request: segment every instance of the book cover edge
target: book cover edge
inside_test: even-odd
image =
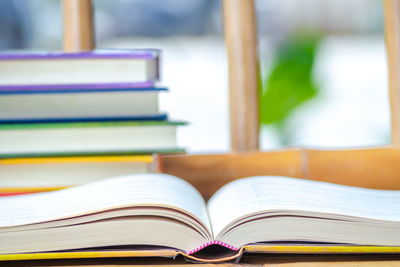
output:
[[[125,151],[107,151],[85,152],[66,152],[32,153],[28,153],[6,154],[0,154],[0,159],[24,158],[29,158],[52,157],[77,157],[98,156],[102,156],[125,155],[151,155],[155,153],[166,154],[180,154],[185,153],[185,149],[179,148],[175,148],[171,149],[147,150]]]
[[[220,262],[238,259],[245,253],[312,253],[314,254],[329,253],[400,253],[400,247],[388,247],[366,246],[339,246],[332,250],[333,247],[309,246],[305,246],[300,249],[294,249],[294,247],[300,248],[302,246],[270,246],[248,245],[241,248],[236,254],[224,257],[209,259],[201,258],[189,255],[185,253],[175,249],[140,250],[106,251],[61,252],[26,253],[16,254],[4,254],[0,255],[0,261],[36,260],[45,259],[71,259],[94,258],[107,258],[111,257],[115,258],[134,257],[161,257],[174,258],[178,255],[182,255],[186,258],[199,262]]]
[[[40,127],[43,124],[52,124],[77,123],[81,124],[86,123],[93,123],[114,122],[114,123],[121,122],[133,122],[150,121],[159,122],[166,121],[168,118],[167,114],[161,114],[157,115],[149,115],[131,116],[109,117],[79,117],[57,118],[26,118],[4,119],[0,118],[0,131],[2,128],[2,124],[6,125],[10,125],[9,128],[19,129],[34,128],[58,128],[63,126],[55,127]],[[39,125],[39,127],[30,126],[24,127],[31,124]],[[18,124],[22,124],[21,125],[13,127],[10,126]]]
[[[141,92],[168,91],[168,87],[162,87],[154,86],[154,83],[150,81],[151,82],[125,83],[114,83],[92,84],[66,84],[44,85],[0,85],[0,95],[10,95],[43,94],[65,94],[92,93],[115,92]]]
[[[110,58],[143,59],[147,59],[149,60],[158,58],[160,53],[160,49],[101,49],[99,50],[80,52],[67,53],[62,51],[50,51],[52,52],[44,51],[20,52],[15,51],[9,52],[4,52],[0,53],[0,61],[5,60],[24,60],[57,59],[103,59]]]
[[[80,122],[85,119],[80,119],[80,121],[60,122],[54,122],[22,123],[0,123],[0,130],[24,130],[33,129],[56,128],[75,128],[98,127],[135,127],[158,126],[176,126],[185,125],[188,123],[181,121],[176,121],[154,120],[119,120],[111,119],[108,121],[86,121]]]

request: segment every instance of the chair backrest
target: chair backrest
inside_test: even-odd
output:
[[[259,72],[257,48],[257,33],[256,28],[254,0],[222,0],[223,5],[224,34],[228,54],[230,98],[230,130],[232,151],[238,152],[253,151],[259,149],[259,104]],[[392,127],[392,146],[400,148],[400,28],[400,0],[384,0],[385,20],[385,35],[389,76],[389,85]],[[66,52],[89,51],[94,49],[93,10],[91,0],[63,0],[64,26],[64,48]]]
[[[385,34],[389,75],[389,86],[392,122],[392,146],[383,148],[342,150],[325,150],[291,149],[283,151],[272,151],[260,153],[238,153],[203,155],[162,155],[158,157],[160,171],[174,175],[185,179],[194,185],[207,198],[225,183],[243,177],[257,175],[282,175],[363,187],[387,189],[400,189],[400,164],[400,95],[400,0],[384,0],[385,9]],[[254,151],[258,149],[259,126],[258,121],[258,82],[259,78],[254,0],[223,0],[224,31],[228,56],[230,89],[231,135],[232,150],[238,152]],[[92,5],[90,0],[63,0],[64,12],[64,49],[71,52],[92,50],[94,46]]]

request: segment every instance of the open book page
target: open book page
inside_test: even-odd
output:
[[[378,190],[359,188],[305,180],[282,177],[261,177],[261,176],[238,180],[228,184],[215,193],[208,203],[208,208],[214,235],[217,236],[220,231],[231,222],[236,219],[243,216],[264,211],[289,210],[327,213],[360,217],[379,220],[400,221],[400,191]]]
[[[12,226],[35,223],[83,214],[96,211],[126,206],[139,205],[164,205],[177,207],[190,213],[197,217],[209,230],[209,222],[204,200],[198,191],[188,183],[178,178],[169,175],[161,174],[139,174],[137,175],[130,175],[113,178],[86,185],[58,191],[38,194],[8,197],[0,198],[0,227]]]

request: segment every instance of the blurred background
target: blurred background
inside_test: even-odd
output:
[[[316,148],[344,148],[390,144],[390,122],[386,58],[383,31],[383,0],[256,0],[259,47],[262,81],[261,112],[261,146],[263,150],[294,146],[304,146]],[[178,143],[189,152],[224,152],[229,150],[228,67],[223,37],[221,1],[209,0],[93,0],[95,11],[96,48],[158,48],[163,50],[161,84],[170,87],[170,93],[161,96],[160,105],[162,110],[168,112],[171,119],[189,121],[189,125],[178,130]],[[61,1],[47,0],[0,1],[0,50],[62,50],[62,18]]]

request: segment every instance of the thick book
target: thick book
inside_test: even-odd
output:
[[[56,190],[83,184],[101,180],[106,178],[130,174],[149,173],[153,167],[153,157],[150,155],[111,155],[105,156],[100,156],[53,157],[22,158],[10,158],[0,159],[0,196]]]
[[[400,253],[400,191],[377,190],[352,187],[285,177],[263,176],[240,179],[226,185],[216,192],[207,203],[196,189],[184,180],[165,174],[144,174],[123,176],[63,190],[30,195],[4,197],[0,199],[0,260],[97,257],[143,257],[147,256],[174,257],[181,255],[191,260],[206,261],[220,261],[238,259],[245,252],[306,253]]]
[[[149,87],[153,86],[155,82],[159,80],[159,50],[151,49],[147,50],[102,50],[87,52],[68,53],[62,52],[15,52],[0,53],[0,90],[3,88],[19,90],[36,90],[44,87],[54,89],[90,89],[140,87]]]
[[[52,122],[75,121],[96,121],[119,120],[164,120],[168,117],[159,111],[159,92],[168,90],[161,87],[137,88],[85,89],[74,90],[66,89],[48,89],[46,86],[36,90],[16,90],[12,87],[4,87],[0,89],[0,123],[33,122]]]
[[[141,154],[160,152],[173,151],[177,150],[176,130],[177,126],[185,124],[182,122],[160,121],[105,121],[103,122],[75,122],[51,123],[0,124],[0,158],[17,157],[28,157],[36,155],[71,155],[84,154],[88,155],[93,154]]]

